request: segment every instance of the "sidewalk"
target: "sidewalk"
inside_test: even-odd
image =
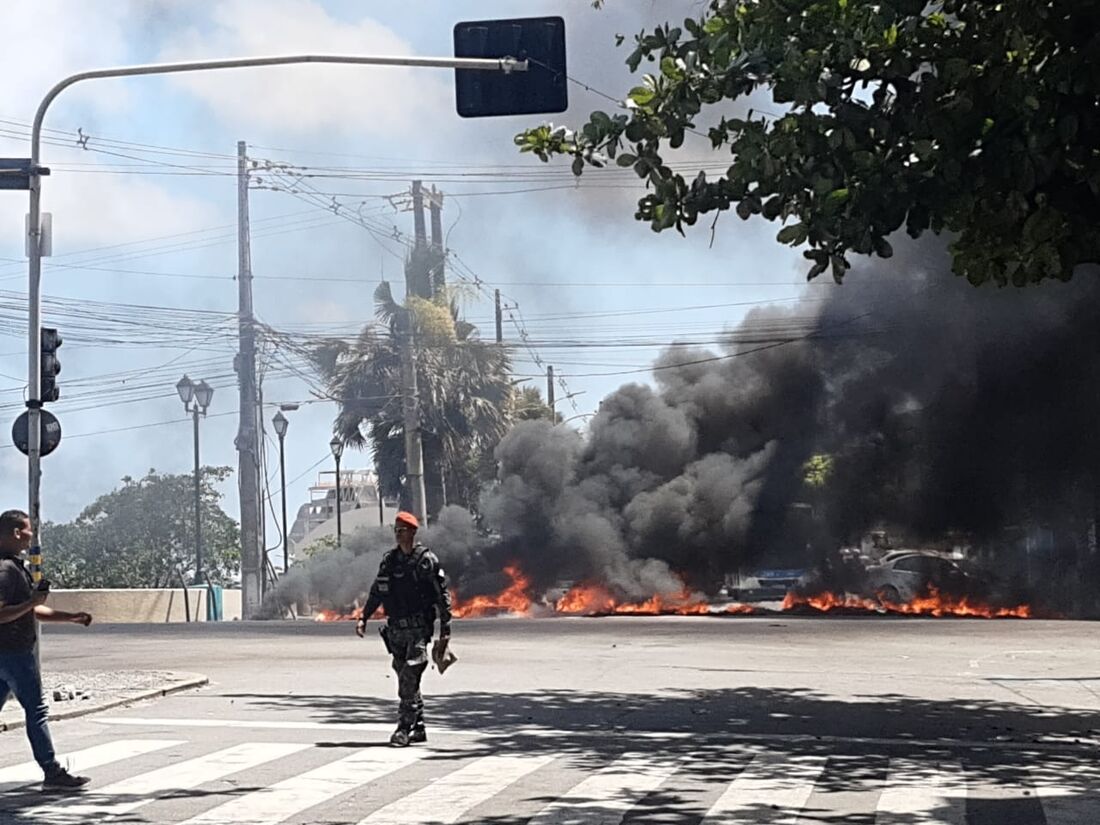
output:
[[[135,702],[199,687],[208,683],[208,678],[200,674],[181,672],[159,671],[87,671],[48,672],[43,675],[44,690],[50,710],[48,718],[52,721],[77,717]],[[0,713],[0,732],[24,727],[24,713],[18,702],[11,698]]]

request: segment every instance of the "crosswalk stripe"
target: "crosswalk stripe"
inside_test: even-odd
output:
[[[563,796],[540,811],[527,825],[617,825],[629,810],[648,793],[656,789],[677,770],[680,762],[656,758],[647,754],[632,753],[624,755],[609,766],[577,784]]]
[[[1060,780],[1046,779],[1036,782],[1036,792],[1041,804],[1047,825],[1095,825],[1100,819],[1100,771],[1092,764],[1087,766],[1053,765],[1047,764],[1043,773],[1056,772],[1062,776]]]
[[[59,757],[59,761],[72,771],[77,772],[146,754],[185,743],[177,740],[140,739],[142,740],[119,740],[94,746]],[[23,784],[34,783],[42,780],[43,774],[37,763],[31,761],[0,769],[0,784]]]
[[[904,759],[890,760],[886,783],[877,806],[876,825],[900,825],[913,822],[916,817],[924,825],[964,825],[966,818],[966,787],[961,764],[956,762],[933,763]]]
[[[704,816],[701,825],[731,825],[759,821],[782,825],[796,822],[800,811],[813,792],[815,784],[827,761],[825,757],[793,757],[787,754],[762,753],[757,755],[729,785]],[[761,811],[768,811],[768,819],[760,818]]]
[[[360,821],[357,825],[418,825],[424,821],[426,814],[430,814],[433,825],[449,825],[456,822],[470,809],[488,800],[528,774],[554,761],[554,756],[517,756],[487,756],[433,782],[423,789],[383,807]]]
[[[241,796],[187,820],[183,825],[274,825],[314,806],[331,801],[336,797],[409,765],[432,752],[423,748],[396,750],[385,748],[370,748],[356,752],[352,755],[274,784],[264,789]]]
[[[211,719],[124,717],[96,719],[97,724],[112,726],[135,727],[204,728],[229,729],[305,730],[329,731],[384,732],[388,735],[393,731],[393,724],[389,722],[365,723],[340,723],[279,720]]]
[[[90,792],[94,801],[84,802],[78,797],[41,806],[25,812],[30,821],[54,823],[84,823],[124,814],[151,803],[171,792],[191,789],[309,748],[311,744],[262,742],[241,744],[120,781]]]

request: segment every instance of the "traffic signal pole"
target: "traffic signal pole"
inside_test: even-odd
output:
[[[470,69],[508,73],[528,71],[528,61],[511,58],[442,58],[306,54],[149,64],[91,70],[70,75],[54,85],[40,102],[32,123],[29,180],[29,212],[27,222],[28,289],[28,383],[26,404],[28,413],[28,510],[34,535],[33,543],[37,547],[41,512],[40,482],[41,476],[41,355],[40,351],[42,227],[41,212],[41,179],[46,172],[40,167],[41,135],[45,116],[51,104],[66,88],[84,80],[297,64],[338,64],[455,69]]]

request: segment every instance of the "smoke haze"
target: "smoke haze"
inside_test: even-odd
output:
[[[630,601],[689,588],[712,589],[726,572],[773,560],[811,564],[880,523],[891,525],[912,541],[937,541],[949,535],[1002,552],[1027,531],[1046,530],[1052,560],[1067,576],[1089,556],[1090,526],[1096,504],[1100,371],[1095,274],[1083,272],[1074,282],[1016,290],[976,289],[950,274],[948,257],[937,244],[901,244],[894,259],[859,265],[814,313],[770,309],[749,315],[720,352],[671,346],[654,365],[655,386],[628,383],[605,398],[586,435],[543,421],[518,423],[497,448],[498,483],[483,493],[478,524],[459,508],[447,508],[423,539],[438,552],[463,596],[502,589],[504,565],[517,562],[537,590],[565,581],[597,582]],[[283,586],[346,598],[368,586],[389,536],[378,531],[354,553],[308,564]],[[828,483],[814,490],[804,483],[804,465],[814,455],[829,456]],[[797,522],[811,505],[814,518]]]

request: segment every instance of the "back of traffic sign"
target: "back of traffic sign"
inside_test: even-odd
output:
[[[48,455],[56,449],[61,439],[61,427],[58,419],[51,413],[46,410],[40,410],[41,452],[42,457]],[[17,449],[25,455],[29,453],[29,445],[28,441],[29,433],[29,412],[24,412],[14,422],[12,430],[12,439]]]
[[[528,61],[527,71],[507,73],[503,71],[456,69],[456,108],[461,117],[540,114],[563,112],[568,106],[564,20],[560,16],[462,22],[454,27],[454,57],[498,59],[508,57]]]

